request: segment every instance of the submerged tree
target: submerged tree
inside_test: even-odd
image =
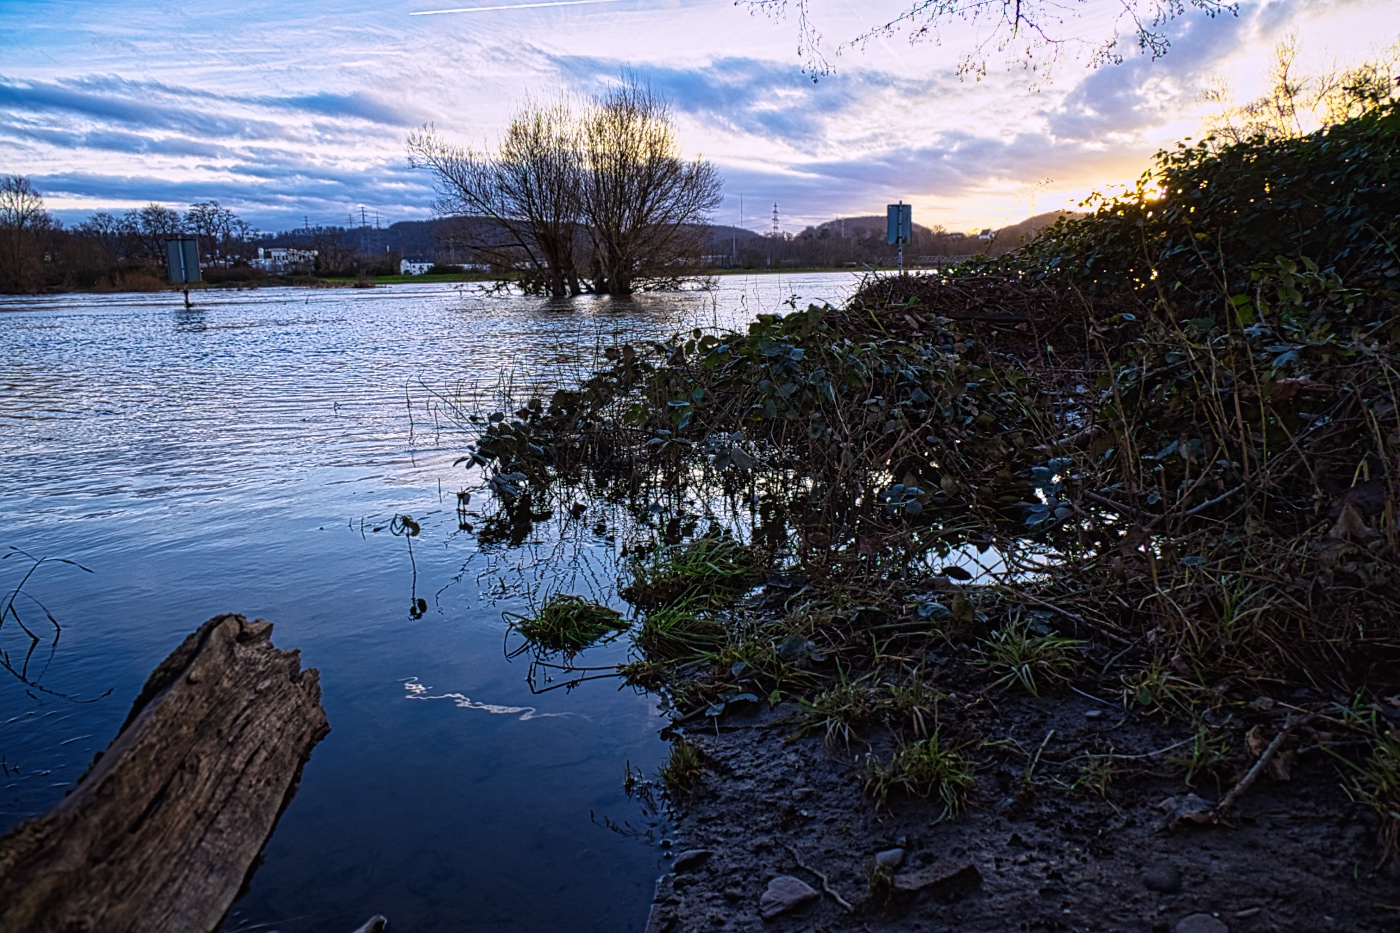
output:
[[[593,104],[585,118],[580,136],[583,159],[580,203],[593,248],[593,279],[595,290],[620,295],[631,294],[636,279],[667,275],[671,264],[698,253],[703,221],[721,202],[721,180],[711,164],[701,159],[688,162],[681,158],[668,103],[649,88],[630,80]]]
[[[434,173],[439,197],[434,207],[440,215],[457,220],[452,233],[457,243],[498,268],[522,274],[524,287],[556,296],[576,295],[587,289],[600,294],[629,295],[639,279],[674,272],[675,264],[695,254],[699,231],[720,199],[720,180],[709,162],[682,160],[667,103],[650,90],[632,81],[577,110],[567,103],[529,104],[513,118],[495,151],[480,151],[447,143],[429,126],[409,137],[410,163]]]
[[[525,273],[531,280],[525,284],[554,296],[577,295],[581,290],[574,254],[579,222],[579,168],[576,119],[564,103],[547,106],[531,103],[512,119],[496,152],[480,151],[447,143],[429,126],[409,138],[410,163],[433,171],[440,199],[433,205],[438,214],[459,220],[451,233],[460,244],[496,267]]]

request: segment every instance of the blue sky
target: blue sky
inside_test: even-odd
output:
[[[1310,63],[1361,58],[1400,37],[1400,3],[1365,0],[1280,0],[1245,3],[1236,17],[1185,16],[1172,25],[1173,49],[1156,63],[1130,53],[1124,64],[1092,70],[1073,60],[1059,62],[1049,82],[1030,90],[1024,72],[995,67],[982,81],[960,81],[953,69],[969,35],[955,26],[936,45],[889,38],[839,52],[834,73],[814,83],[800,72],[794,23],[752,14],[729,0],[640,0],[427,16],[410,14],[441,8],[493,6],[530,0],[357,0],[244,3],[6,0],[0,3],[0,171],[29,175],[57,215],[72,222],[95,210],[216,198],[264,229],[343,222],[362,205],[388,222],[429,216],[432,179],[407,167],[404,138],[430,120],[447,137],[471,144],[488,144],[526,97],[598,90],[628,68],[671,96],[685,151],[714,160],[727,183],[718,222],[737,222],[742,194],[747,226],[766,230],[775,200],[787,231],[836,216],[879,212],[889,200],[912,201],[918,221],[962,230],[1010,223],[1034,212],[1072,205],[1094,188],[1130,181],[1146,167],[1152,151],[1201,131],[1201,89],[1217,75],[1231,80],[1242,97],[1253,90],[1276,40],[1296,30]],[[902,8],[899,0],[813,0],[828,49]],[[1083,31],[1103,30],[1116,0],[1086,0]]]

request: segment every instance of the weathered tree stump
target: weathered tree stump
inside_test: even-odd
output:
[[[119,733],[63,801],[47,814],[22,823],[0,840],[0,933],[210,933],[226,913],[280,814],[294,793],[303,763],[329,729],[322,705],[318,670],[301,670],[298,651],[273,648],[270,623],[228,614],[208,620],[153,671]]]

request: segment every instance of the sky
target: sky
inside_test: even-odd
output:
[[[521,104],[560,93],[596,93],[630,71],[670,97],[684,154],[712,160],[725,180],[725,201],[713,219],[767,231],[775,202],[786,233],[839,216],[881,213],[888,202],[911,202],[916,222],[960,231],[1002,226],[1038,212],[1074,206],[1092,191],[1129,183],[1148,167],[1154,151],[1202,134],[1202,89],[1223,77],[1242,99],[1257,91],[1275,42],[1296,32],[1306,67],[1363,59],[1400,37],[1400,4],[1390,0],[1272,0],[1241,3],[1238,14],[1210,18],[1192,10],[1170,24],[1171,51],[1155,62],[1124,41],[1124,63],[1094,68],[1068,54],[1036,78],[993,57],[982,80],[959,79],[955,66],[975,37],[961,24],[945,30],[938,43],[891,36],[853,47],[842,42],[899,13],[907,0],[811,0],[832,72],[815,81],[801,71],[796,23],[725,0],[612,0],[555,5],[539,0],[280,0],[131,2],[126,0],[0,0],[0,172],[27,175],[59,219],[74,223],[96,210],[124,210],[153,201],[177,208],[214,198],[265,231],[358,221],[361,207],[383,224],[432,216],[432,177],[408,165],[405,138],[426,122],[451,141],[489,147]],[[1067,29],[1073,35],[1106,35],[1119,0],[1083,0]],[[471,12],[415,15],[457,7]]]

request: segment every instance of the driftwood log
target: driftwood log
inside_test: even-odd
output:
[[[329,730],[322,704],[318,670],[301,670],[298,651],[273,648],[269,623],[228,614],[208,620],[155,669],[138,696],[120,732],[63,801],[47,814],[24,822],[0,840],[0,933],[210,933],[226,913],[296,786],[304,761]]]

